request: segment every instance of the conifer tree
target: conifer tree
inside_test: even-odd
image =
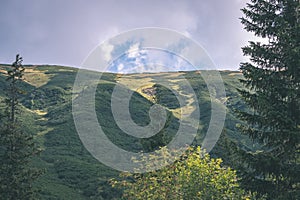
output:
[[[18,54],[15,61],[7,72],[8,77],[7,78],[8,85],[6,103],[6,108],[4,116],[1,118],[0,141],[0,199],[10,200],[11,199],[34,199],[33,181],[41,174],[41,170],[36,169],[32,167],[31,162],[32,159],[39,151],[35,143],[32,135],[25,132],[18,117],[20,113],[19,104],[19,98],[22,91],[19,86],[23,78],[25,68],[22,65],[22,59]]]
[[[240,118],[247,123],[239,125],[241,132],[247,134],[253,141],[258,142],[262,145],[261,151],[252,152],[248,151],[243,151],[244,167],[246,167],[244,182],[247,188],[261,193],[262,194],[266,193],[269,199],[298,199],[300,196],[300,168],[299,164],[300,130],[300,19],[300,9],[299,0],[251,0],[243,10],[244,16],[241,21],[247,31],[252,32],[259,37],[265,38],[269,41],[265,43],[251,41],[248,46],[242,48],[244,55],[250,57],[250,62],[242,63],[240,68],[244,76],[242,82],[246,88],[245,90],[239,90],[242,97],[250,109],[239,113]]]

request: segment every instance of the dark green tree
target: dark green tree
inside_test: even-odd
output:
[[[300,145],[299,141],[300,135],[300,24],[300,9],[299,0],[251,0],[243,10],[244,16],[241,21],[247,31],[252,32],[259,37],[265,38],[268,42],[264,43],[251,41],[248,46],[242,48],[244,55],[250,57],[250,62],[242,63],[240,68],[244,76],[242,82],[247,89],[239,91],[243,99],[249,107],[249,110],[239,113],[240,118],[247,123],[239,125],[241,132],[246,134],[255,142],[259,142],[262,146],[261,151],[257,151],[253,152],[244,150],[241,155],[243,156],[244,163],[243,167],[246,168],[244,181],[246,188],[256,191],[262,194],[267,194],[269,199],[300,199],[300,182],[299,149]]]
[[[17,116],[20,114],[21,109],[19,109],[19,100],[20,96],[23,92],[20,88],[20,84],[22,81],[25,68],[22,65],[22,59],[18,54],[14,63],[8,68],[7,73],[8,77],[7,78],[8,85],[5,112],[1,119],[0,140],[0,161],[1,159],[0,168],[0,199],[33,199],[34,197],[33,182],[38,178],[42,171],[32,167],[31,161],[33,157],[39,153],[39,150],[35,144],[33,136],[25,132]]]

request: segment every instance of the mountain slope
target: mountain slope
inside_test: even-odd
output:
[[[54,66],[26,66],[25,81],[21,86],[27,93],[22,96],[22,113],[20,117],[27,131],[35,134],[37,140],[44,150],[39,158],[35,160],[34,164],[47,169],[47,173],[35,184],[40,191],[42,199],[111,199],[120,195],[120,191],[112,189],[107,182],[110,178],[117,176],[119,172],[104,165],[98,161],[84,148],[76,131],[72,114],[72,91],[77,69],[68,67]],[[204,81],[196,70],[192,72],[176,72],[153,74],[133,74],[125,75],[104,73],[99,81],[95,97],[97,117],[99,122],[107,136],[113,143],[126,150],[135,152],[142,151],[151,151],[169,142],[176,133],[179,126],[180,113],[189,114],[193,112],[195,104],[185,92],[185,84],[182,79],[187,79],[197,96],[201,113],[200,120],[201,127],[194,141],[195,144],[201,144],[208,126],[211,115],[210,111],[211,107],[209,93]],[[167,108],[168,121],[163,130],[156,135],[148,139],[139,139],[124,133],[115,122],[110,108],[112,91],[117,82],[134,91],[130,103],[130,112],[134,122],[143,126],[148,124],[150,119],[148,113],[151,106],[156,102]],[[224,106],[226,100],[228,109],[225,127],[228,139],[240,142],[242,145],[247,144],[248,140],[236,133],[235,126],[237,122],[231,111],[234,107],[245,107],[239,100],[238,94],[235,88],[241,87],[238,81],[241,76],[239,72],[222,71],[221,74],[226,88],[227,98],[220,102],[220,106]],[[154,81],[162,78],[170,83],[172,89],[178,90],[180,94],[184,95],[188,106],[181,108],[171,90],[160,85]],[[6,85],[5,78],[5,67],[3,64],[0,68],[0,85],[1,89],[0,98],[4,98]],[[216,146],[212,153],[218,156],[224,156]],[[137,87],[141,82],[143,86]]]

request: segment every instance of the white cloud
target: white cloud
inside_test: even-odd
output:
[[[139,54],[139,49],[140,43],[136,43],[132,45],[131,45],[128,50],[127,53],[128,51],[128,57],[131,58],[137,58]]]
[[[101,49],[103,57],[106,62],[110,62],[111,58],[112,60],[112,56],[111,54],[114,49],[114,46],[111,44],[107,42],[104,42],[101,46],[100,45]]]
[[[122,63],[120,63],[117,68],[118,72],[122,72],[124,68],[124,64]]]

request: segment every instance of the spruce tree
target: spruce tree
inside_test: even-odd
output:
[[[248,135],[255,142],[259,142],[262,146],[261,151],[252,152],[244,150],[242,153],[244,161],[244,167],[246,167],[244,183],[247,188],[262,194],[267,194],[269,199],[298,199],[300,195],[299,141],[300,135],[300,24],[300,9],[299,0],[251,0],[243,10],[244,16],[241,21],[247,31],[252,32],[259,37],[265,38],[269,42],[264,43],[251,41],[248,46],[242,48],[244,55],[250,57],[250,62],[242,63],[240,68],[245,78],[241,81],[247,89],[239,90],[242,97],[245,102],[249,107],[248,111],[240,112],[239,116],[245,123],[240,125],[241,132]]]
[[[20,94],[24,92],[19,87],[22,81],[25,68],[22,65],[22,59],[18,54],[15,61],[7,71],[7,79],[8,85],[5,112],[1,119],[0,140],[0,198],[5,200],[14,199],[34,199],[33,181],[41,174],[41,170],[33,168],[31,163],[33,156],[39,153],[39,151],[35,143],[32,135],[25,132],[18,117],[21,111],[19,108],[19,102]]]

